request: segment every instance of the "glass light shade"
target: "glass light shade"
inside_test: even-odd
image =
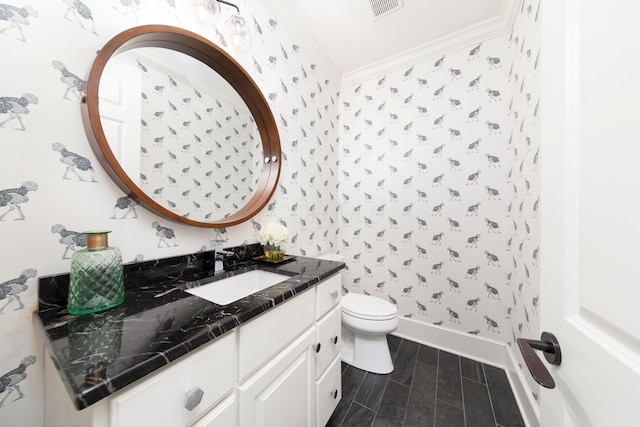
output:
[[[200,0],[197,5],[197,19],[200,24],[205,25],[210,25],[216,27],[219,19],[221,10],[220,5],[217,0]]]
[[[234,13],[224,24],[223,35],[227,44],[233,51],[243,53],[248,52],[252,44],[252,34],[244,18]]]

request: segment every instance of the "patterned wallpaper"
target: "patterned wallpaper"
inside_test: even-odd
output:
[[[540,224],[539,220],[540,198],[540,175],[539,171],[540,123],[539,119],[540,89],[539,73],[540,49],[540,24],[538,17],[541,0],[524,0],[520,5],[509,42],[511,62],[508,80],[511,86],[510,116],[513,126],[510,147],[512,165],[508,178],[512,196],[508,210],[509,218],[513,222],[509,245],[509,257],[504,261],[511,265],[511,271],[507,279],[509,294],[505,296],[509,302],[507,314],[511,334],[506,338],[514,353],[536,400],[539,394],[539,386],[532,378],[528,372],[516,343],[516,337],[539,339],[540,335],[539,312],[539,297],[540,285],[539,270]]]
[[[250,113],[242,103],[236,103],[224,94],[207,89],[204,82],[192,82],[187,77],[174,73],[168,74],[167,68],[147,61],[141,76],[142,90],[140,95],[142,108],[141,165],[140,187],[157,201],[174,213],[196,220],[204,221],[221,219],[238,210],[248,201],[255,188],[261,172],[261,143],[257,128]]]
[[[510,290],[506,281],[510,271],[508,246],[512,225],[508,217],[511,189],[507,182],[511,161],[509,141],[512,125],[509,115],[510,86],[508,82],[509,60],[508,37],[503,36],[420,62],[342,91],[340,110],[341,142],[340,158],[343,238],[341,247],[349,263],[346,286],[350,291],[378,296],[397,305],[401,316],[505,342],[509,332],[508,321],[505,317]]]
[[[539,124],[538,117],[539,95],[538,67],[540,38],[538,16],[540,0],[522,0],[510,35],[485,41],[448,54],[421,61],[342,90],[340,102],[341,250],[348,263],[344,286],[348,291],[375,295],[397,305],[401,316],[509,344],[536,400],[540,389],[527,371],[515,341],[519,337],[539,337],[538,299],[539,291]]]
[[[72,252],[87,245],[80,231],[91,229],[111,229],[110,244],[120,248],[125,262],[174,256],[207,249],[217,230],[189,227],[169,221],[137,206],[111,181],[92,152],[85,135],[80,112],[80,89],[98,50],[112,37],[130,27],[152,23],[180,26],[217,41],[215,30],[189,0],[148,0],[129,2],[114,0],[6,0],[0,4],[0,50],[4,64],[0,79],[0,228],[2,232],[0,278],[0,340],[11,345],[0,346],[0,425],[41,426],[43,398],[43,350],[31,316],[37,305],[37,277],[69,271]],[[331,250],[338,235],[337,163],[338,159],[338,77],[286,31],[261,2],[241,0],[237,3],[253,30],[253,47],[247,54],[234,56],[255,80],[271,106],[278,125],[284,152],[280,185],[269,205],[254,220],[221,231],[229,246],[256,241],[254,230],[271,221],[287,224],[294,239],[287,247],[289,253],[313,255]],[[226,194],[204,178],[200,182],[214,201]],[[208,127],[217,126],[202,110],[197,110]],[[183,144],[195,144],[195,136],[188,135]],[[233,9],[223,6],[223,12],[228,15]],[[187,155],[179,149],[174,154],[180,157]],[[186,120],[196,120],[192,111]],[[168,166],[170,156],[163,151]]]

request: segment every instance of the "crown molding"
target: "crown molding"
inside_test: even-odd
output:
[[[350,87],[391,72],[403,69],[413,64],[450,53],[480,42],[507,34],[511,31],[517,12],[522,0],[504,0],[498,16],[459,31],[360,68],[343,74],[317,40],[300,21],[293,19],[275,2],[268,0],[260,0],[264,6],[283,26],[290,34],[294,40],[299,40],[301,45],[320,61],[324,64],[332,78],[339,82],[340,90]]]
[[[517,8],[521,0],[504,0],[500,14],[496,17],[469,27],[436,40],[421,45],[355,70],[344,74],[340,84],[341,91],[347,88],[388,73],[404,69],[416,63],[441,56],[484,41],[507,34],[511,31],[517,12]]]

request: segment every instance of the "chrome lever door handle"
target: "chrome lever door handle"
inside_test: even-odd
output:
[[[561,354],[560,346],[556,337],[552,334],[544,331],[541,335],[541,340],[534,340],[518,338],[517,342],[526,364],[532,376],[537,383],[544,387],[551,389],[555,388],[555,382],[547,369],[534,352],[533,349],[542,351],[547,361],[551,364],[556,365],[560,365],[562,359]]]

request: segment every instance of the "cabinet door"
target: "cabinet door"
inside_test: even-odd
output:
[[[314,379],[315,367],[315,355],[312,347],[315,340],[315,328],[310,328],[290,345],[238,387],[239,427],[292,427],[315,426],[315,383]]]

